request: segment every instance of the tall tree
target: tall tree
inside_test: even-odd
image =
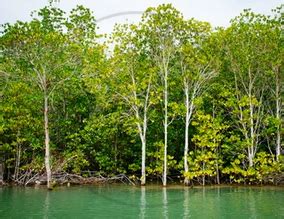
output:
[[[264,16],[255,14],[249,10],[245,10],[241,15],[232,21],[231,27],[227,29],[227,56],[230,62],[230,69],[234,76],[235,89],[236,107],[233,113],[237,116],[236,120],[240,130],[244,138],[248,159],[249,167],[253,167],[253,161],[260,141],[261,129],[264,116],[264,111],[263,104],[265,87],[262,81],[265,81],[264,72],[260,58],[264,56],[264,52],[262,49],[263,24],[265,18]]]
[[[47,188],[52,189],[51,181],[50,146],[50,127],[49,118],[50,102],[57,91],[63,86],[65,82],[71,79],[77,71],[77,67],[80,66],[80,58],[76,54],[80,53],[78,49],[80,46],[73,42],[73,38],[70,39],[68,34],[65,34],[67,21],[62,10],[50,6],[42,9],[38,12],[39,19],[34,19],[30,22],[18,22],[13,25],[6,25],[3,36],[1,37],[3,54],[10,62],[15,72],[11,73],[19,72],[17,76],[33,85],[37,87],[41,94],[43,103],[44,130],[45,142],[45,164],[47,176]]]
[[[196,107],[195,104],[196,99],[201,96],[205,88],[207,82],[214,76],[216,71],[212,67],[213,58],[210,53],[209,48],[205,49],[205,43],[209,36],[211,28],[208,23],[199,22],[192,19],[188,21],[186,29],[187,33],[187,41],[181,47],[180,52],[177,56],[177,63],[179,64],[181,75],[180,77],[182,81],[185,100],[184,102],[186,111],[185,114],[185,133],[184,156],[184,171],[185,179],[184,181],[185,185],[189,185],[189,178],[187,177],[189,169],[188,164],[189,138],[189,127],[191,119]]]
[[[264,66],[267,69],[268,75],[267,77],[270,90],[272,94],[272,98],[275,103],[275,110],[271,110],[277,120],[276,129],[276,145],[275,150],[276,160],[279,161],[279,157],[281,153],[281,128],[282,130],[281,117],[283,96],[282,92],[283,86],[283,58],[284,54],[283,37],[283,24],[280,22],[283,22],[283,11],[284,5],[282,5],[274,10],[273,11],[275,16],[266,18],[265,22],[264,31],[264,36],[262,37],[263,49],[266,52],[264,57],[262,57]],[[270,79],[273,78],[273,80]]]
[[[130,28],[121,25],[114,34],[114,41],[117,42],[115,48],[114,55],[112,59],[113,65],[112,72],[110,80],[114,79],[115,95],[117,99],[122,101],[127,107],[127,117],[132,119],[136,126],[141,142],[141,185],[146,185],[146,138],[148,123],[148,111],[151,104],[151,99],[150,101],[153,76],[153,70],[151,67],[149,59],[146,54],[142,52],[140,43],[141,39],[137,30],[137,26],[131,25]]]
[[[142,20],[142,29],[145,33],[144,42],[144,46],[148,49],[149,53],[158,69],[159,74],[162,83],[163,97],[164,107],[163,105],[164,119],[163,123],[164,129],[164,150],[163,173],[163,185],[166,186],[167,184],[167,166],[168,132],[168,127],[172,121],[169,121],[169,114],[168,110],[169,102],[169,78],[172,73],[171,65],[173,66],[174,55],[176,54],[184,36],[185,30],[184,21],[182,15],[174,8],[169,4],[159,5],[157,8],[148,8],[144,14]]]

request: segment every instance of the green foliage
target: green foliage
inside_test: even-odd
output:
[[[79,5],[68,14],[51,5],[34,12],[32,21],[2,25],[0,40],[0,162],[5,164],[5,179],[16,181],[21,174],[30,171],[34,173],[44,171],[44,142],[43,105],[45,96],[48,100],[48,113],[53,171],[64,171],[80,174],[84,171],[96,171],[107,176],[122,173],[131,174],[133,179],[141,179],[142,161],[145,157],[147,177],[156,176],[160,177],[163,173],[164,158],[168,159],[168,175],[180,173],[194,183],[230,182],[251,184],[276,183],[275,176],[284,172],[283,155],[275,157],[275,153],[279,139],[283,141],[283,120],[280,107],[283,101],[281,88],[283,80],[283,32],[282,28],[283,12],[283,5],[273,11],[273,15],[267,16],[246,10],[232,21],[229,27],[212,30],[210,24],[192,19],[187,20],[170,3],[148,8],[143,15],[140,23],[128,25],[117,25],[109,41],[103,43],[96,31],[96,21],[92,11]],[[191,106],[192,114],[188,122],[188,138],[189,146],[188,161],[189,171],[184,173],[185,115]],[[167,156],[164,157],[165,147],[165,108],[167,108],[168,134]],[[185,105],[186,94],[191,104]],[[141,156],[144,148],[147,156]]]
[[[222,124],[223,122],[221,118],[217,118],[213,117],[209,114],[205,114],[201,111],[198,111],[192,123],[192,125],[196,127],[196,134],[193,136],[192,141],[195,145],[195,150],[190,152],[188,158],[189,172],[183,172],[184,176],[190,180],[195,179],[201,177],[205,178],[206,176],[210,178],[214,177],[217,173],[222,167],[222,158],[219,151],[222,145],[224,137],[224,131],[228,128],[227,125]]]
[[[238,183],[260,183],[264,182],[269,183],[273,183],[273,176],[281,172],[282,165],[274,160],[274,156],[271,155],[265,152],[258,152],[254,161],[254,167],[245,168],[244,163],[244,161],[245,155],[238,155],[238,158],[231,162],[231,166],[224,168],[222,171],[223,174],[229,175],[230,181]]]
[[[147,157],[149,161],[148,160],[149,165],[146,167],[146,171],[148,175],[157,176],[162,176],[163,171],[164,153],[164,146],[163,142],[159,141],[161,142],[155,142],[154,145],[155,151],[147,153]],[[167,155],[168,167],[169,170],[174,170],[175,168],[176,170],[177,162],[172,155]]]

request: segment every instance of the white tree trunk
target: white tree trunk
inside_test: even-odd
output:
[[[188,162],[187,155],[188,157],[188,152],[189,136],[189,126],[188,109],[188,96],[186,96],[186,106],[187,106],[186,110],[186,114],[185,131],[185,139],[184,156],[184,171],[186,175],[189,171]],[[189,180],[187,176],[185,176],[184,183],[185,185],[189,185]]]
[[[141,166],[142,164],[141,169],[141,184],[143,187],[146,183],[146,169],[145,171],[146,167],[145,169],[146,164],[145,166],[146,156],[146,140],[143,136],[141,139],[142,147],[142,162]]]
[[[185,139],[184,156],[184,168],[185,174],[187,174],[189,170],[188,164],[188,160],[187,158],[188,154],[188,150],[189,146],[188,147],[189,141],[189,124],[190,118],[189,111],[190,113],[189,104],[189,95],[188,86],[186,82],[185,82],[184,86],[185,86],[184,92],[185,90],[185,95],[186,101],[185,99],[186,110],[185,133]],[[188,177],[185,176],[184,183],[185,185],[189,185],[189,181]]]
[[[196,95],[196,87],[193,88],[192,95],[190,99],[189,96],[189,86],[188,81],[185,80],[184,83],[185,101],[186,112],[185,125],[185,137],[184,156],[184,169],[185,173],[187,173],[189,172],[188,161],[187,156],[188,158],[189,144],[189,126],[191,118],[193,113],[194,107],[194,102]],[[188,177],[185,177],[184,182],[185,185],[189,185],[189,181]]]
[[[135,103],[132,107],[134,110],[137,121],[137,127],[139,134],[141,142],[141,149],[142,155],[141,153],[142,158],[141,169],[141,186],[144,186],[146,183],[146,143],[147,123],[147,115],[149,104],[149,99],[151,84],[151,82],[149,82],[145,98],[144,106],[143,111],[143,125],[141,125],[140,121],[141,117],[140,119],[139,109],[137,105]],[[133,94],[135,101],[138,100],[136,90],[135,91],[134,89]],[[131,76],[133,85],[135,85],[135,79],[133,73]]]
[[[252,167],[253,165],[253,160],[254,156],[253,158],[253,153],[251,149],[253,148],[249,148],[248,151],[249,167]]]
[[[167,184],[167,152],[168,134],[168,129],[167,131],[168,125],[168,87],[167,80],[168,74],[167,69],[165,69],[164,80],[164,116],[164,153],[163,178],[163,186],[166,186]]]
[[[253,118],[254,110],[252,103],[251,96],[249,96],[250,100],[250,144],[248,153],[249,163],[249,167],[252,167],[253,166],[254,152],[255,145],[254,140],[255,136],[254,135],[254,122]]]
[[[141,169],[141,186],[144,186],[146,183],[146,163],[146,137],[147,121],[147,117],[148,116],[144,115],[143,128],[142,128],[140,123],[138,121],[137,123],[137,127],[138,129],[141,142],[141,149],[142,155],[141,153],[142,158]],[[140,118],[137,107],[136,109],[136,118],[138,119]]]
[[[254,118],[254,107],[252,101],[253,96],[252,93],[253,85],[253,81],[250,68],[249,69],[249,80],[248,91],[249,103],[250,115],[249,120],[250,118],[250,144],[248,153],[249,163],[249,167],[252,167],[254,163],[253,162],[254,157],[255,153],[254,154],[255,148],[255,132],[254,127],[255,129]]]
[[[45,91],[44,100],[44,121],[45,139],[45,164],[47,176],[47,187],[48,189],[52,189],[51,182],[51,176],[50,159],[50,146],[49,131],[48,124],[49,126],[48,119],[48,96]]]
[[[146,167],[145,169],[146,163],[146,142],[147,124],[147,115],[149,104],[149,98],[151,86],[151,82],[150,80],[148,86],[145,99],[144,105],[143,128],[143,132],[141,137],[143,138],[141,140],[142,144],[142,165],[141,172],[142,176],[141,183],[142,186],[146,184]],[[143,139],[143,142],[142,140]]]

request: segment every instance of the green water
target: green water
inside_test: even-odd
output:
[[[225,188],[194,188],[172,187],[164,188],[157,186],[153,186],[144,188],[128,186],[117,186],[101,186],[61,187],[57,188],[53,191],[49,192],[42,188],[0,188],[0,218],[107,218],[197,218],[270,218],[284,218],[284,188],[270,188],[266,187],[260,188],[229,187]]]

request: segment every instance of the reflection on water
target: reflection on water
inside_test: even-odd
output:
[[[57,188],[51,192],[47,192],[45,188],[33,189],[35,188],[0,188],[0,217],[5,218],[110,218],[185,218],[280,218],[284,218],[284,207],[283,202],[284,192],[284,188],[247,188],[243,187],[239,188],[234,187],[220,188],[221,187],[205,188],[171,187],[164,188],[157,186],[135,187],[117,186],[104,186],[74,187],[67,188],[63,187]]]
[[[164,218],[168,219],[166,218],[168,218],[168,203],[167,194],[167,190],[164,186],[162,190],[163,192],[163,214]]]
[[[248,193],[248,197],[247,201],[249,206],[249,209],[251,213],[251,217],[249,217],[253,219],[258,217],[255,215],[257,215],[256,211],[255,200],[254,196],[250,190]]]
[[[183,218],[185,219],[190,217],[189,206],[190,202],[189,204],[189,193],[188,188],[185,188],[184,191],[184,198],[183,205],[184,211]]]
[[[140,218],[144,219],[145,218],[146,206],[146,193],[145,195],[146,191],[145,193],[146,190],[144,185],[142,188],[141,186],[141,192],[140,207]]]
[[[44,205],[44,211],[43,215],[44,213],[44,218],[47,219],[48,219],[49,208],[50,204],[50,199],[49,195],[50,197],[50,192],[47,191],[46,194]]]

